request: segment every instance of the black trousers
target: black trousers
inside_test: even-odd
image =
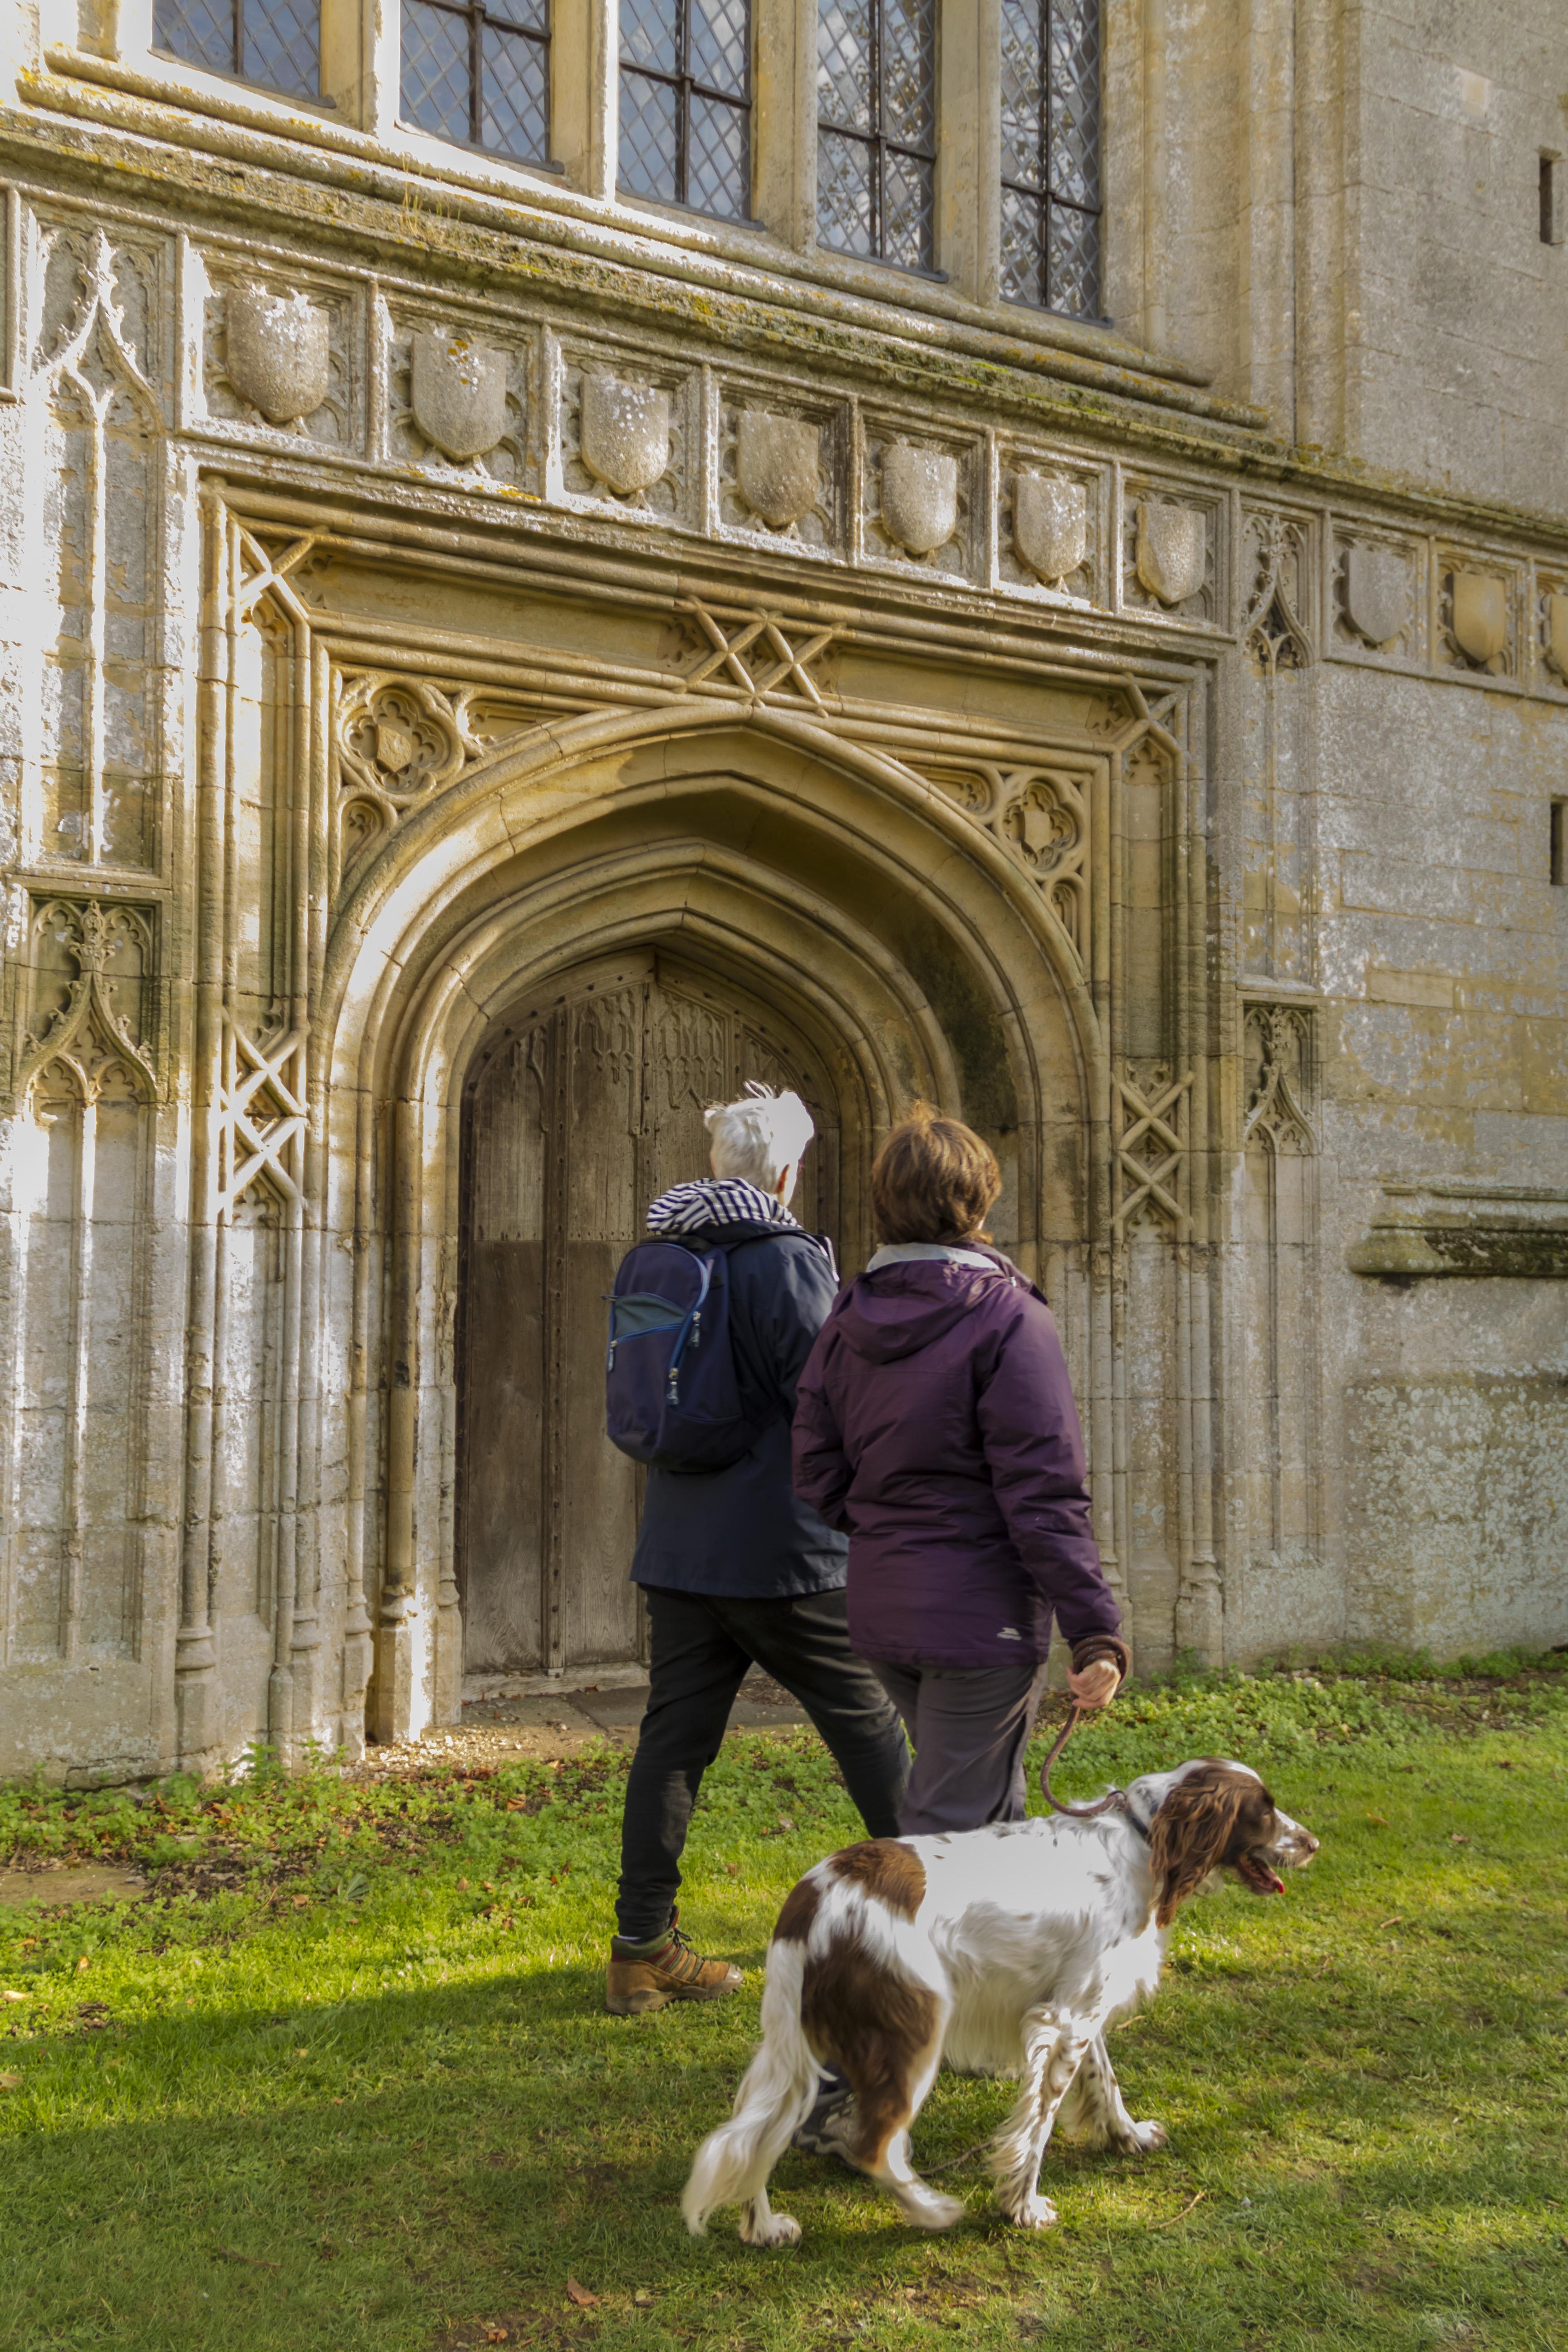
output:
[[[903,1728],[876,1675],[848,1648],[846,1594],[840,1591],[780,1600],[735,1600],[649,1586],[646,1591],[651,1637],[650,1690],[625,1800],[617,1923],[623,1937],[644,1941],[668,1926],[680,1881],[679,1860],[703,1772],[718,1755],[731,1705],[745,1675],[754,1663],[799,1700],[838,1766],[870,1836],[895,1836],[910,1765]]]

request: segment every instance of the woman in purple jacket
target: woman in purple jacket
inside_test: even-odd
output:
[[[833,1306],[801,1378],[793,1432],[795,1492],[849,1538],[847,1582],[850,1643],[870,1662],[903,1717],[916,1755],[900,1820],[902,1834],[963,1831],[1025,1816],[1024,1755],[1040,1699],[1053,1614],[1072,1648],[1069,1689],[1079,1706],[1100,1706],[1112,1698],[1130,1661],[1091,1530],[1082,1436],[1055,1320],[1042,1295],[982,1234],[1001,1183],[994,1154],[971,1129],[919,1104],[882,1147],[871,1174],[879,1251]]]

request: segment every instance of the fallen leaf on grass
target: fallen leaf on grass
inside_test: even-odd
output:
[[[599,2298],[584,2288],[573,2277],[569,2277],[566,2285],[566,2294],[571,2302],[580,2307],[591,2307],[598,2305]]]
[[[14,2002],[25,2000],[26,1997],[26,1991],[10,1989],[2,1989],[0,1992],[0,2000]]]
[[[83,1954],[79,1959],[76,1965],[76,1973],[85,1973],[89,1969],[89,1963],[88,1957]]]
[[[486,2323],[483,2326],[483,2339],[486,2343],[496,2344],[503,2344],[509,2341],[509,2331],[505,2328]]]
[[[1457,1845],[1468,1844],[1471,1841],[1468,1834],[1457,1831],[1450,1833],[1450,1842]]]
[[[1369,1811],[1364,1817],[1370,1826],[1384,1827],[1388,1825],[1387,1817],[1380,1813]]]
[[[0,2074],[0,2090],[11,2090],[21,2087],[23,2076],[13,2073]]]
[[[310,1899],[308,1894],[298,1894],[292,1897],[293,1907],[306,1907],[309,1904]]]
[[[740,1864],[731,1862],[725,1864],[725,1869],[728,1874],[737,1877],[740,1874]]]
[[[640,2307],[649,2307],[655,2301],[654,2294],[646,2288],[635,2291],[632,2299],[634,2305]]]

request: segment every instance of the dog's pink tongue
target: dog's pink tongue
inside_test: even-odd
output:
[[[1284,1892],[1284,1882],[1279,1875],[1270,1871],[1266,1874],[1268,1881],[1265,1892],[1271,1895]]]

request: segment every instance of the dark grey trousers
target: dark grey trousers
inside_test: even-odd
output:
[[[1024,1759],[1044,1688],[1046,1667],[1025,1660],[1015,1666],[971,1670],[900,1666],[873,1661],[875,1672],[902,1718],[915,1753],[911,1772],[900,1811],[900,1831],[904,1835],[960,1832],[1024,1818],[1026,1811]]]

